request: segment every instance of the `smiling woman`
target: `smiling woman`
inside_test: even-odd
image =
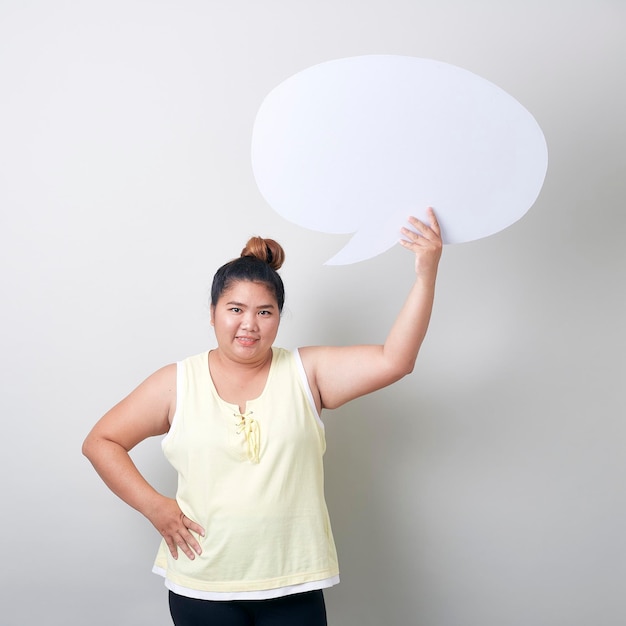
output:
[[[163,537],[153,570],[164,577],[170,596],[170,611],[176,626],[218,623],[222,626],[251,625],[263,622],[271,612],[274,624],[325,625],[326,617],[322,590],[339,582],[338,562],[323,489],[324,428],[320,412],[388,385],[411,372],[429,323],[441,246],[439,226],[433,212],[429,211],[429,225],[411,217],[410,228],[403,228],[401,244],[415,254],[416,281],[384,344],[341,347],[311,346],[291,351],[274,346],[284,300],[284,286],[277,272],[284,260],[283,248],[274,240],[252,237],[239,257],[222,266],[215,275],[211,293],[211,320],[218,346],[158,370],[99,420],[83,443],[83,450],[105,482],[119,497],[145,515]],[[176,499],[165,497],[146,482],[127,453],[146,437],[165,434],[162,450],[179,475]]]
[[[256,397],[255,392],[260,392],[272,357],[271,347],[277,335],[280,317],[276,301],[268,288],[262,283],[245,281],[235,283],[225,291],[216,304],[211,307],[211,318],[219,348],[209,354],[209,361],[212,377],[222,397],[240,406],[243,413],[247,397]],[[245,364],[247,375],[244,380],[253,375],[259,379],[257,385],[244,383],[239,372],[240,364]]]
[[[282,247],[274,241],[255,237],[250,240],[242,252],[242,256],[221,267],[215,275],[212,288],[211,323],[214,327],[219,348],[212,359],[226,357],[222,364],[228,367],[228,360],[237,363],[243,362],[250,366],[261,368],[269,361],[270,349],[276,337],[284,300],[284,285],[276,270],[280,269],[284,256]]]

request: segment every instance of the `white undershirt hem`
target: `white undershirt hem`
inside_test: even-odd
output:
[[[153,573],[161,575],[165,578],[164,585],[171,591],[179,595],[195,599],[217,601],[248,600],[261,600],[277,598],[310,591],[325,589],[333,586],[339,583],[339,575],[324,579],[272,589],[252,591],[234,592],[217,592],[205,591],[187,588],[176,584],[166,578],[166,571],[155,566],[152,571]]]

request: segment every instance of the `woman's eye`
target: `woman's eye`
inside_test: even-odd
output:
[[[241,312],[241,309],[237,307],[232,307],[231,306],[230,311],[234,313],[238,313]]]
[[[267,316],[271,315],[271,312],[266,310],[263,310],[258,313],[262,316]]]

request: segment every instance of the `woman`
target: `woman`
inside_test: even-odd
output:
[[[338,582],[337,558],[324,499],[322,458],[325,447],[321,410],[336,408],[348,401],[391,384],[411,372],[430,320],[436,275],[442,248],[440,230],[433,211],[429,209],[429,225],[410,217],[411,228],[403,228],[401,244],[415,255],[416,280],[384,344],[343,347],[306,347],[292,352],[274,347],[284,300],[283,284],[277,272],[285,258],[281,247],[271,239],[251,238],[241,256],[220,268],[214,278],[211,295],[211,323],[216,334],[217,348],[160,369],[99,420],[85,440],[82,450],[111,490],[146,517],[164,537],[153,570],[164,576],[169,591],[171,616],[177,626],[216,624],[220,626],[297,624],[315,626],[327,624],[322,591]],[[147,437],[166,434],[162,448],[179,475],[176,500],[162,495],[149,485],[131,461],[128,451]]]

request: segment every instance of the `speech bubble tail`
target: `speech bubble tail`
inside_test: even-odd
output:
[[[363,230],[357,231],[344,247],[335,255],[325,262],[324,265],[343,265],[352,264],[372,258],[383,253],[392,247],[398,242],[399,236],[399,228],[391,229],[391,232],[381,232],[381,229],[372,228],[372,224],[368,224],[368,230]]]

